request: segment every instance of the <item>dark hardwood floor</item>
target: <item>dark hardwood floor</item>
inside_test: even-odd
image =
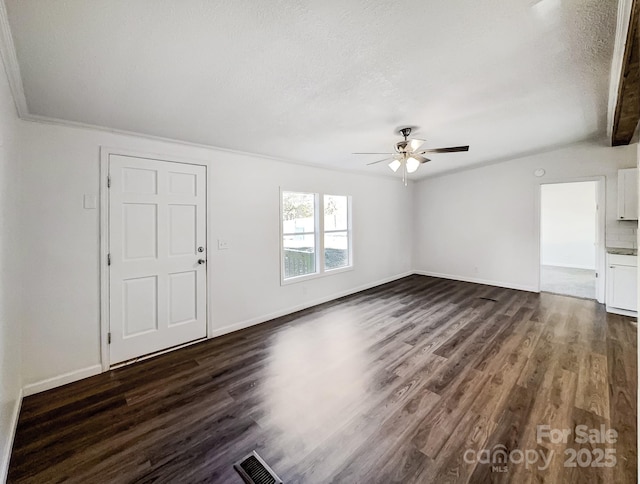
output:
[[[231,464],[255,449],[286,483],[312,483],[581,482],[636,483],[636,416],[637,370],[636,329],[630,318],[608,314],[594,301],[546,294],[538,294],[420,276],[412,276],[342,299],[24,399],[9,471],[9,482],[195,482],[242,483]],[[574,441],[576,425],[617,430],[616,443],[581,443]],[[538,438],[538,424],[572,431],[566,444]],[[477,462],[484,454],[499,455],[499,449],[510,454],[506,467]],[[581,466],[587,462],[599,464],[606,449],[615,449],[615,467]],[[578,454],[577,467],[565,467],[566,451]],[[548,467],[541,470],[541,459],[532,465],[533,457],[548,459]],[[528,461],[517,462],[527,451]]]

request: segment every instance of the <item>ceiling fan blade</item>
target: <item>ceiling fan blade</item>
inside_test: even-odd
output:
[[[386,158],[376,161],[368,163],[367,164],[367,165],[371,165],[383,162],[392,159],[391,157],[386,157]]]
[[[412,139],[408,140],[408,145],[410,149],[411,152],[415,151],[419,148],[424,144],[425,140],[417,139]]]
[[[351,153],[354,155],[361,155],[378,154],[383,154],[390,155],[394,153],[387,153],[369,152],[358,152],[356,153]]]
[[[468,145],[466,146],[461,146],[444,148],[432,149],[423,150],[419,152],[419,154],[432,153],[441,153],[460,152],[464,152],[469,151],[469,147]]]
[[[431,161],[431,160],[420,155],[415,154],[411,156],[421,163],[422,164]]]

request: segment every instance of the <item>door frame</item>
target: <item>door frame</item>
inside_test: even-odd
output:
[[[137,151],[126,149],[100,146],[99,219],[100,290],[99,299],[100,312],[99,316],[100,336],[100,349],[102,372],[111,370],[108,336],[110,321],[109,269],[107,261],[109,250],[109,189],[108,185],[109,159],[111,155],[116,155],[146,159],[161,162],[169,162],[203,166],[205,170],[205,181],[206,185],[205,202],[207,213],[205,218],[207,225],[205,233],[205,254],[207,254],[206,277],[207,289],[205,322],[206,320],[206,339],[211,338],[211,313],[210,309],[211,299],[211,281],[209,241],[211,240],[211,227],[209,221],[209,164],[202,160],[196,160],[155,153]],[[144,355],[133,361],[138,361],[202,341],[199,339],[156,352],[150,355]],[[129,363],[125,362],[114,366],[119,367]]]
[[[596,182],[597,218],[597,237],[598,249],[596,252],[596,270],[598,275],[596,283],[596,301],[602,304],[606,303],[606,238],[605,234],[606,226],[606,176],[591,176],[589,177],[574,177],[550,179],[541,179],[537,181],[536,198],[536,220],[535,229],[537,245],[537,280],[536,285],[538,294],[541,290],[542,251],[541,234],[541,197],[542,185],[587,182]]]

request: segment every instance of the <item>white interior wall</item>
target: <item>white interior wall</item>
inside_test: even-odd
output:
[[[22,386],[21,373],[21,345],[20,306],[19,302],[21,295],[19,279],[16,275],[19,269],[18,248],[21,241],[18,236],[20,187],[19,159],[17,149],[17,127],[18,119],[4,69],[0,68],[0,482],[3,482],[7,471],[13,432],[16,421]]]
[[[74,127],[20,121],[21,173],[25,194],[21,208],[20,247],[24,259],[22,267],[30,303],[24,307],[22,338],[24,384],[31,385],[53,378],[51,386],[100,371],[99,280],[99,211],[83,209],[83,194],[99,194],[99,146],[117,147],[166,157],[205,161],[209,166],[211,236],[209,260],[211,304],[210,333],[215,336],[418,270],[422,272],[533,290],[537,289],[536,190],[541,181],[597,175],[607,176],[607,222],[615,226],[616,169],[635,165],[635,147],[607,148],[583,142],[564,149],[424,180],[406,189],[397,179],[362,175],[278,162],[265,158]],[[323,191],[353,195],[355,270],[286,286],[279,284],[278,189]],[[227,240],[231,249],[218,252],[215,242],[219,238]],[[538,166],[547,169],[547,175],[539,180],[532,173]]]
[[[25,308],[23,335],[23,373],[25,384],[30,385],[51,378],[57,384],[99,371],[99,211],[83,209],[83,194],[97,195],[99,190],[99,148],[103,146],[203,161],[209,165],[209,214],[210,234],[208,264],[211,300],[210,310],[211,334],[220,334],[406,274],[411,270],[411,216],[412,186],[404,187],[399,179],[342,172],[273,161],[269,159],[93,130],[28,122],[21,122],[23,185],[28,192],[24,199],[21,239],[25,257],[24,270],[30,303]],[[317,191],[353,195],[353,237],[355,266],[354,270],[284,286],[280,285],[279,187],[290,190]],[[215,243],[218,238],[228,240],[229,249],[218,251]]]
[[[611,148],[588,142],[574,144],[557,150],[422,180],[414,185],[414,267],[418,272],[533,291],[538,289],[539,271],[538,265],[539,255],[537,193],[540,183],[573,179],[580,177],[606,176],[606,205],[607,237],[617,231],[629,231],[635,239],[636,221],[625,224],[616,221],[617,169],[636,166],[636,145]],[[547,171],[543,177],[535,177],[533,173],[539,167]]]
[[[540,201],[541,213],[541,263],[545,265],[596,270],[596,230],[597,182],[591,182],[566,183],[545,184],[541,185],[541,197]]]

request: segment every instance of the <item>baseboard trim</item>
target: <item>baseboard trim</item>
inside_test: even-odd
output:
[[[638,312],[636,311],[629,310],[617,308],[609,306],[606,306],[606,312],[626,316],[637,318],[638,316]]]
[[[91,366],[70,372],[37,382],[25,385],[23,389],[23,393],[25,397],[51,389],[89,377],[102,373],[102,366],[98,364]]]
[[[215,328],[209,332],[209,339],[253,326],[283,316],[327,302],[406,277],[412,275],[414,271],[409,271],[337,293],[269,314],[229,325],[222,328]],[[25,385],[22,392],[25,397],[102,373],[103,369],[101,364],[91,366],[70,372],[37,382]],[[146,359],[160,354],[203,341],[199,340],[150,355],[141,356],[139,360]],[[113,365],[117,367],[122,365]]]
[[[7,440],[7,446],[2,456],[2,460],[0,463],[0,482],[6,482],[8,476],[8,472],[12,450],[22,403],[23,395],[23,390],[21,389],[16,400],[11,417],[11,426]]]
[[[462,276],[426,271],[417,270],[413,273],[420,275],[460,281],[493,286],[538,293],[540,291],[533,286],[522,285],[499,281],[486,280],[482,279]]]
[[[321,304],[403,278],[414,274],[488,285],[532,292],[539,292],[536,288],[529,286],[458,276],[427,271],[414,270],[401,273],[366,284],[284,309],[272,313],[236,323],[220,328],[213,328],[209,333],[208,339],[220,336],[244,329]],[[24,386],[22,393],[25,397],[99,374],[103,371],[102,366],[99,364],[70,372]],[[196,343],[192,342],[186,345]]]
[[[220,328],[213,328],[209,334],[209,338],[213,338],[234,332],[284,316],[343,297],[353,294],[384,284],[412,275],[415,271],[408,271],[402,273],[354,288],[327,296],[292,307],[274,312],[266,315],[239,322]]]

